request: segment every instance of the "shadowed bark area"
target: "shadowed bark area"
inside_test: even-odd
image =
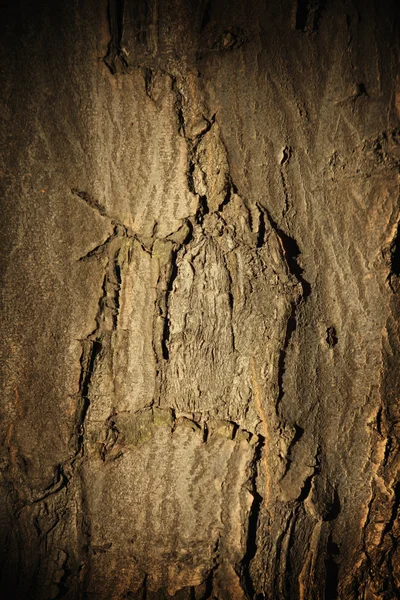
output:
[[[1,318],[0,590],[9,600],[167,600],[392,600],[400,593],[399,502],[399,455],[400,95],[398,8],[396,1],[326,0],[245,1],[201,0],[102,0],[30,2],[8,3],[2,33],[0,121],[2,126]]]

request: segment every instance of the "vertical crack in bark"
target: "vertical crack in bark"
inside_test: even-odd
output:
[[[235,340],[234,319],[234,305],[233,282],[232,275],[231,273],[225,255],[222,258],[226,273],[227,273],[229,284],[228,300],[229,304],[230,321],[230,325],[232,345],[233,352],[236,352]]]
[[[291,302],[291,309],[287,319],[286,331],[284,340],[279,354],[278,365],[278,393],[276,403],[277,411],[284,395],[284,387],[283,383],[287,351],[293,335],[297,327],[297,315],[300,308],[311,292],[310,284],[303,278],[303,271],[297,262],[300,251],[296,241],[285,233],[277,225],[267,210],[264,210],[270,224],[276,233],[282,249],[289,271],[301,283],[302,293],[296,300]]]
[[[158,266],[159,270],[156,288],[156,294],[153,325],[152,346],[156,364],[156,387],[154,397],[154,403],[159,404],[160,402],[165,374],[165,362],[169,360],[170,322],[170,297],[172,293],[174,282],[178,275],[178,257],[179,253],[192,238],[192,231],[193,227],[191,222],[188,218],[179,229],[164,239],[155,239],[152,246],[151,255],[153,259],[158,259]]]
[[[282,523],[282,529],[276,541],[274,564],[272,582],[272,592],[276,598],[284,598],[287,596],[284,592],[285,583],[287,575],[286,566],[286,560],[287,560],[285,544],[287,541],[288,535],[290,539],[290,533],[292,525],[296,518],[296,510],[289,512],[286,517],[284,523]]]
[[[90,389],[97,362],[101,359],[103,352],[112,351],[111,346],[110,334],[117,329],[118,323],[120,290],[122,282],[121,275],[120,252],[123,238],[127,237],[126,228],[116,225],[112,236],[103,244],[93,250],[80,260],[86,260],[95,256],[105,261],[105,271],[102,288],[102,293],[99,302],[95,329],[82,343],[80,390],[81,405],[78,415],[78,443],[77,454],[83,454],[84,448],[85,419],[90,405]]]
[[[387,279],[389,286],[393,293],[395,293],[399,290],[400,274],[400,222],[398,222],[396,232],[390,244],[389,249],[389,259],[390,271],[388,275]]]
[[[282,217],[285,217],[289,209],[289,200],[290,196],[287,184],[286,177],[286,169],[290,161],[292,153],[292,149],[288,146],[285,146],[282,152],[282,157],[280,163],[280,175],[284,197],[285,204],[282,213]]]
[[[300,31],[305,32],[312,32],[317,30],[318,26],[318,22],[326,0],[297,0],[295,28]]]
[[[170,335],[169,303],[169,299],[173,288],[173,284],[176,278],[178,273],[177,262],[177,250],[173,249],[171,253],[170,268],[170,273],[167,279],[167,283],[165,293],[165,314],[162,315],[164,320],[164,325],[162,339],[162,348],[163,356],[164,360],[168,360],[169,356],[169,351],[168,346]]]
[[[340,555],[340,551],[339,547],[332,539],[332,532],[328,538],[326,550],[325,567],[325,596],[324,600],[337,600],[338,598],[339,568],[338,559]]]
[[[255,589],[250,570],[251,563],[257,553],[257,535],[260,515],[262,507],[263,498],[257,491],[257,474],[258,465],[262,459],[262,455],[264,450],[265,438],[259,434],[257,445],[255,449],[254,460],[252,464],[252,473],[250,479],[251,492],[253,496],[253,500],[248,520],[248,526],[246,544],[246,552],[241,562],[240,569],[240,577],[242,586],[249,598],[255,598]]]
[[[270,492],[270,485],[269,470],[267,456],[269,449],[270,439],[268,421],[264,410],[259,382],[254,358],[252,358],[251,363],[253,388],[257,411],[259,417],[262,424],[263,436],[263,448],[264,450],[259,458],[263,461],[264,465],[265,486],[264,495],[264,505],[266,508],[269,504]]]
[[[285,338],[279,354],[278,365],[278,371],[277,375],[278,379],[278,393],[276,401],[276,409],[279,410],[279,406],[282,401],[284,394],[284,376],[286,368],[286,356],[290,341],[297,327],[297,313],[298,307],[297,303],[293,302],[292,301],[290,314],[287,320]]]
[[[110,37],[107,54],[103,59],[105,64],[113,75],[120,73],[124,73],[127,71],[128,65],[122,44],[124,28],[124,20],[125,0],[109,0],[107,13],[109,25]]]

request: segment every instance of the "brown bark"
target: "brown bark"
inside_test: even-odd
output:
[[[399,223],[400,93],[398,11],[395,1],[303,0],[238,2],[171,0],[87,0],[80,2],[9,3],[3,29],[1,82],[2,160],[1,483],[0,488],[1,588],[6,599],[249,598],[271,600],[391,600],[400,593],[399,518]]]

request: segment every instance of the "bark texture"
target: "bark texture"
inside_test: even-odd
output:
[[[2,267],[0,556],[2,594],[9,600],[247,599],[266,600],[393,600],[400,590],[399,319],[400,234],[399,226],[400,94],[398,7],[389,0],[252,0],[108,0],[28,2],[8,3],[2,42],[0,118],[3,132],[1,254]]]

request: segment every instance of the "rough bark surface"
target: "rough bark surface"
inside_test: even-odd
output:
[[[400,94],[398,11],[395,1],[328,0],[242,1],[137,0],[24,2],[9,4],[2,32],[1,100],[2,144],[2,256],[0,561],[2,597],[12,600],[88,599],[109,600],[147,599],[392,600],[400,591],[399,502],[399,456]]]

